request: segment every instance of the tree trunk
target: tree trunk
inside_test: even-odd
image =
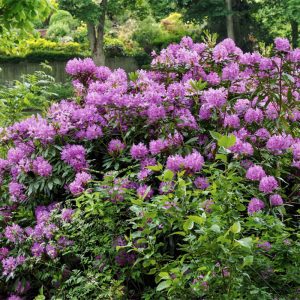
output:
[[[226,17],[227,37],[232,39],[235,40],[233,20],[232,7],[232,0],[226,0],[226,5],[228,12],[228,13]]]
[[[104,43],[104,39],[105,17],[107,4],[107,0],[104,0],[101,2],[102,10],[98,20],[98,24],[96,25],[92,23],[91,22],[87,23],[88,35],[91,51],[92,57],[96,65],[105,65]]]
[[[290,21],[291,26],[292,36],[292,44],[293,48],[297,48],[298,44],[299,29],[297,21],[293,20]]]

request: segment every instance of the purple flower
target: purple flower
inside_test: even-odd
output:
[[[152,197],[154,193],[150,186],[146,185],[142,185],[137,189],[137,193],[139,197],[143,198],[148,199]]]
[[[239,74],[239,65],[236,63],[230,63],[223,68],[222,73],[222,80],[228,80],[232,81],[238,78]]]
[[[266,145],[266,147],[267,149],[275,154],[282,154],[283,151],[287,149],[291,146],[293,142],[293,138],[289,135],[275,135],[270,137]]]
[[[258,129],[255,133],[255,137],[256,136],[261,139],[264,140],[268,139],[270,136],[270,134],[268,130],[264,128],[262,128]]]
[[[9,167],[9,161],[4,159],[1,159],[0,157],[0,175],[3,175],[5,171],[7,171]]]
[[[87,182],[91,180],[91,175],[85,172],[81,172],[76,174],[75,179],[71,184],[70,182],[69,188],[72,194],[74,195],[78,195],[84,192],[85,188],[83,187],[85,186]]]
[[[226,115],[224,119],[224,127],[239,128],[240,126],[240,120],[238,116],[234,114],[230,115]]]
[[[114,139],[110,141],[108,145],[108,150],[109,154],[111,154],[112,155],[121,153],[125,148],[125,144],[123,143],[118,139]]]
[[[86,152],[83,146],[79,145],[68,145],[63,148],[61,155],[62,160],[73,167],[76,171],[80,171],[87,167],[87,164],[85,158]]]
[[[162,119],[166,117],[166,112],[163,106],[152,105],[148,108],[147,112],[148,120],[151,122],[149,123],[153,123]]]
[[[168,148],[168,143],[167,141],[162,139],[157,139],[159,140],[152,140],[149,145],[149,148],[152,155],[156,155],[162,152],[166,149]]]
[[[130,153],[132,157],[133,158],[138,160],[141,159],[145,158],[148,154],[149,152],[147,148],[143,143],[140,143],[137,145],[134,144],[131,148]]]
[[[212,212],[212,206],[214,205],[214,201],[211,199],[207,199],[209,200],[205,200],[201,205],[205,211],[205,212],[210,213]]]
[[[278,51],[282,51],[287,52],[289,51],[291,47],[288,39],[284,38],[282,38],[278,37],[277,39],[276,37],[274,41],[275,45],[275,46]]]
[[[21,255],[15,258],[11,256],[6,258],[2,260],[3,274],[4,275],[6,276],[11,274],[18,266],[23,264],[25,261],[25,257]]]
[[[231,151],[237,154],[244,155],[253,155],[254,151],[254,150],[251,144],[247,142],[243,142],[238,138],[237,137],[235,145],[231,147],[230,148]]]
[[[217,62],[219,62],[223,60],[227,59],[229,54],[225,46],[224,46],[220,44],[218,44],[213,50],[213,59]]]
[[[195,186],[199,189],[204,190],[209,187],[209,183],[207,179],[208,178],[202,177],[197,177],[194,182]]]
[[[45,251],[45,246],[43,244],[36,242],[35,241],[31,248],[31,252],[33,255],[33,256],[37,257],[41,257],[42,255]]]
[[[0,261],[4,258],[6,258],[9,253],[9,249],[5,247],[1,247],[0,250]]]
[[[58,242],[57,242],[60,247],[62,248],[73,245],[74,243],[74,242],[70,240],[63,236],[59,238]]]
[[[118,265],[122,267],[124,266],[133,264],[136,259],[136,257],[135,253],[128,253],[124,250],[122,250],[116,255],[115,260]]]
[[[159,186],[159,193],[162,194],[166,194],[171,193],[174,189],[174,182],[161,182]]]
[[[97,75],[99,71],[91,58],[79,59],[75,58],[73,59],[68,61],[66,67],[66,72],[71,75],[74,76],[90,76],[97,72]]]
[[[53,259],[57,257],[57,250],[53,245],[49,244],[46,247],[46,252],[49,257]]]
[[[74,215],[74,210],[72,209],[63,209],[61,215],[62,220],[66,222],[70,222],[72,219],[73,213]]]
[[[25,194],[24,193],[24,189],[25,189],[24,185],[16,182],[10,182],[9,185],[9,193],[11,197],[12,201],[16,202],[20,201],[24,201],[26,198]]]
[[[272,245],[268,242],[262,242],[264,243],[259,243],[257,246],[257,247],[262,249],[266,251],[269,251],[272,247]]]
[[[174,172],[178,172],[180,170],[184,168],[185,162],[183,157],[179,155],[175,155],[173,156],[169,156],[166,163],[167,169],[168,169]]]
[[[202,155],[196,151],[194,151],[194,152],[188,155],[184,158],[184,166],[185,170],[189,173],[195,173],[200,171],[201,170],[204,163],[204,160]]]
[[[274,190],[278,188],[278,183],[274,177],[272,176],[264,176],[260,181],[259,186],[259,190],[262,192],[266,193],[270,193]]]
[[[11,294],[13,295],[11,295],[6,299],[9,300],[20,300],[24,299],[22,298],[17,295]]]
[[[263,115],[262,111],[258,108],[254,109],[253,108],[249,108],[246,113],[244,117],[246,123],[250,123],[248,124],[255,123],[260,123],[263,119]]]
[[[289,52],[288,57],[290,61],[296,63],[300,61],[300,50],[298,47],[297,49],[293,49],[295,50]]]
[[[211,88],[205,91],[204,91],[201,97],[202,101],[206,102],[208,104],[212,107],[216,107],[219,108],[223,106],[226,102],[227,98],[227,90],[224,88],[222,88],[216,89]]]
[[[260,166],[255,165],[251,167],[247,170],[246,177],[247,179],[255,181],[260,181],[262,178],[266,176],[266,174],[262,167]]]
[[[25,238],[24,231],[18,224],[12,224],[11,226],[7,226],[5,229],[4,235],[10,242],[14,243],[18,243],[23,242]]]
[[[249,109],[251,104],[249,100],[247,99],[238,99],[234,106],[235,111],[239,114],[241,114],[248,110]]]
[[[257,198],[252,198],[249,203],[248,206],[248,214],[251,215],[263,209],[265,206],[264,202]]]
[[[281,196],[278,194],[274,194],[270,196],[269,201],[270,199],[270,204],[273,206],[279,206],[283,204],[283,200]]]
[[[46,177],[50,176],[52,172],[52,168],[53,169],[50,163],[42,157],[40,156],[35,159],[32,164],[33,166],[33,172],[41,176]]]
[[[24,281],[26,282],[20,280],[19,279],[15,285],[15,292],[18,294],[23,294],[27,292],[30,288],[30,282],[28,281]]]
[[[209,105],[205,103],[205,104],[202,105],[199,111],[199,118],[202,120],[206,120],[210,119],[210,118],[212,114],[211,108],[210,105]]]
[[[213,85],[217,85],[220,84],[221,80],[219,76],[216,72],[211,72],[206,76],[206,80],[209,84]]]
[[[300,158],[300,142],[296,143],[292,145],[293,157],[295,160],[299,160]]]

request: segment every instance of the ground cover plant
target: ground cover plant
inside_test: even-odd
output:
[[[299,185],[300,151],[299,125],[300,49],[292,49],[287,39],[277,38],[270,57],[257,53],[243,53],[229,38],[216,45],[212,38],[203,43],[194,43],[190,37],[184,37],[179,44],[172,44],[158,54],[153,53],[152,70],[126,74],[121,68],[113,71],[105,67],[97,67],[91,59],[75,59],[68,62],[66,72],[72,77],[76,97],[53,104],[45,116],[33,116],[0,130],[2,150],[6,153],[0,161],[1,191],[1,221],[0,244],[1,275],[0,290],[4,298],[15,299],[299,299],[300,274],[299,223]]]

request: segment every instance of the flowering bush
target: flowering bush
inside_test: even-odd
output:
[[[66,70],[72,77],[76,98],[61,101],[52,105],[45,117],[35,116],[1,129],[1,139],[8,155],[0,160],[1,193],[1,233],[0,237],[1,289],[3,296],[12,299],[31,299],[36,296],[57,299],[201,299],[296,299],[299,295],[299,201],[300,140],[299,136],[300,104],[300,49],[292,50],[287,40],[280,38],[275,40],[274,57],[264,57],[257,52],[244,54],[229,38],[214,46],[211,41],[196,44],[187,36],[178,44],[173,44],[153,57],[152,70],[127,74],[121,69],[112,71],[105,67],[96,67],[91,59],[75,59],[68,62]]]

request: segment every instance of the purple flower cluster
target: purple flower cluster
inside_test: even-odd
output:
[[[196,151],[194,151],[194,152],[184,157],[183,157],[179,155],[169,156],[167,160],[166,167],[170,170],[174,172],[177,172],[181,170],[184,170],[188,173],[196,173],[200,171],[201,170],[204,163],[204,159],[202,155]]]
[[[50,163],[42,157],[38,157],[33,161],[32,165],[33,167],[33,171],[40,176],[47,177],[51,175],[53,169]]]
[[[85,156],[86,156],[86,151],[84,147],[80,145],[68,145],[63,148],[61,155],[62,160],[74,168],[77,172],[87,168],[87,164]]]
[[[120,154],[125,148],[125,144],[123,143],[118,139],[114,139],[110,141],[108,145],[108,152],[112,155]]]
[[[257,198],[252,198],[249,203],[248,206],[248,214],[251,215],[262,210],[265,206],[264,202]]]
[[[265,178],[266,174],[262,167],[256,165],[251,167],[247,170],[246,177],[247,179],[255,181],[260,181],[264,176]]]
[[[136,145],[134,144],[131,148],[130,153],[132,157],[133,158],[139,160],[144,158],[148,155],[149,151],[146,146],[142,143],[140,143]]]
[[[70,192],[74,195],[78,195],[82,193],[85,189],[85,185],[91,180],[91,175],[85,172],[81,172],[76,174],[75,179],[74,181],[70,183],[69,188]]]
[[[274,190],[278,188],[278,183],[274,177],[272,176],[264,176],[260,181],[259,186],[259,190],[262,192],[267,194],[272,192]]]
[[[21,265],[25,262],[26,258],[24,256],[20,255],[16,257],[14,257],[10,256],[6,258],[2,259],[3,275],[7,276],[13,273],[17,267]]]

